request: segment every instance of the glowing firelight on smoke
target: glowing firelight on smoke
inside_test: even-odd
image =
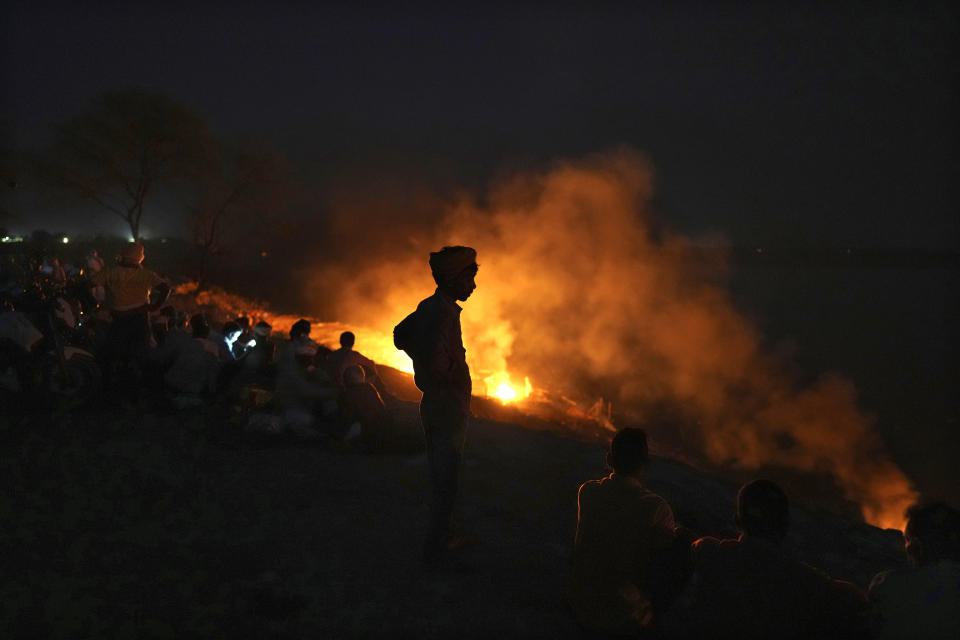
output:
[[[918,497],[909,479],[892,460],[868,413],[859,408],[855,383],[829,371],[810,381],[798,375],[793,362],[768,348],[759,328],[737,309],[723,284],[727,265],[704,260],[691,241],[654,223],[652,204],[656,175],[644,156],[625,148],[498,179],[482,197],[413,194],[402,205],[378,192],[349,189],[331,198],[335,214],[330,233],[345,250],[313,267],[304,283],[311,306],[343,322],[314,324],[313,339],[334,348],[341,330],[355,331],[357,350],[378,362],[410,373],[413,363],[392,345],[392,328],[434,290],[427,262],[429,252],[447,244],[469,244],[478,250],[477,291],[463,304],[462,335],[476,394],[514,405],[531,397],[532,385],[524,374],[534,371],[538,403],[541,395],[567,415],[614,430],[611,401],[627,419],[658,428],[658,415],[676,416],[676,438],[721,466],[751,471],[776,466],[833,478],[844,499],[859,504],[864,519],[878,526],[900,528],[904,510]],[[280,338],[297,318],[264,315]],[[440,212],[426,222],[403,213],[410,209]],[[585,404],[598,389],[604,395],[591,406]],[[362,259],[352,249],[365,246]]]

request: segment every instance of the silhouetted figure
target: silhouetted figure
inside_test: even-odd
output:
[[[343,373],[344,387],[340,393],[339,404],[340,412],[346,424],[359,423],[361,441],[365,450],[369,452],[374,452],[382,449],[385,437],[390,430],[390,416],[378,391],[371,383],[366,381],[366,375],[362,367],[355,365],[347,368]]]
[[[377,386],[375,380],[379,380],[374,362],[353,349],[355,342],[355,335],[348,331],[342,333],[339,339],[341,347],[328,355],[326,359],[328,373],[335,383],[342,389],[345,385],[343,376],[345,370],[354,366],[361,366],[365,371],[366,379]]]
[[[330,401],[333,405],[331,413],[335,412],[337,391],[332,384],[328,386],[321,383],[315,375],[314,359],[317,353],[317,345],[309,336],[312,328],[308,320],[302,319],[292,325],[289,334],[290,340],[280,346],[277,356],[277,369],[276,398],[283,412],[283,419],[286,426],[294,432],[306,436],[320,435],[315,430],[317,426],[317,418],[327,413],[324,407],[325,401]]]
[[[235,320],[240,329],[241,333],[237,338],[233,345],[233,351],[234,357],[238,359],[245,354],[250,340],[254,338],[253,331],[249,318],[245,316],[240,316]]]
[[[85,253],[83,267],[86,274],[90,276],[102,270],[105,266],[103,258],[99,254],[97,249],[93,248],[89,248]]]
[[[210,339],[217,345],[221,362],[230,362],[236,359],[233,352],[233,346],[242,331],[237,323],[232,321],[228,321],[224,323],[221,332],[210,332]]]
[[[172,395],[172,402],[179,408],[184,408],[201,405],[204,398],[209,396],[215,391],[219,368],[218,346],[209,340],[209,326],[202,314],[195,314],[190,320],[191,337],[179,331],[170,333],[159,351],[158,358],[167,366],[163,377],[165,385]]]
[[[907,511],[908,522],[904,534],[906,551],[912,567],[881,572],[873,578],[869,590],[875,636],[881,638],[960,638],[960,512],[942,502],[925,505],[915,505]]]
[[[434,294],[420,302],[416,310],[395,328],[395,344],[409,354],[413,361],[416,385],[423,393],[420,410],[425,437],[433,496],[430,521],[423,551],[423,560],[429,566],[436,566],[445,550],[452,550],[466,542],[466,538],[452,535],[451,526],[459,483],[459,475],[470,410],[472,385],[462,340],[460,320],[461,308],[456,301],[466,301],[476,288],[475,277],[478,271],[475,249],[464,246],[449,246],[431,254],[429,262],[437,288]]]
[[[689,637],[715,637],[720,629],[724,638],[861,638],[865,636],[865,594],[852,584],[831,579],[821,572],[793,558],[783,547],[789,526],[789,500],[779,485],[767,480],[756,480],[743,485],[738,494],[735,519],[742,533],[738,539],[700,538],[692,546],[694,573],[685,592],[668,614],[665,626],[670,636]]]
[[[148,318],[151,291],[155,289],[159,292],[157,307],[166,301],[170,291],[166,281],[153,272],[142,267],[145,254],[143,244],[135,242],[127,245],[117,258],[117,263],[92,275],[89,281],[92,289],[103,287],[106,305],[112,318],[102,352],[104,388],[108,389],[116,367],[123,362],[139,362],[144,356],[150,340],[150,327]]]
[[[645,573],[655,555],[669,552],[677,536],[674,514],[668,503],[643,484],[649,461],[646,433],[641,429],[627,428],[618,432],[611,443],[606,463],[614,470],[607,478],[585,482],[579,489],[577,526],[574,540],[568,598],[575,617],[581,626],[591,631],[612,634],[634,634],[653,627],[655,610],[652,595],[645,584],[653,581]]]

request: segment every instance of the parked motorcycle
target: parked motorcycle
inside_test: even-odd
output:
[[[61,410],[78,408],[96,398],[101,390],[102,373],[96,359],[84,345],[84,329],[79,308],[63,296],[63,289],[43,280],[36,280],[24,286],[14,285],[0,293],[0,386],[9,403],[26,405],[14,409],[26,409],[30,405]]]

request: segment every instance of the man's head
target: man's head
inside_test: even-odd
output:
[[[649,454],[646,434],[644,430],[639,428],[625,428],[617,432],[612,441],[607,458],[607,463],[617,475],[625,476],[634,475],[645,471],[649,462]]]
[[[271,334],[272,330],[272,325],[266,322],[261,320],[255,325],[253,334],[257,338],[264,339],[268,338]]]
[[[300,319],[292,325],[289,334],[291,340],[301,337],[309,337],[312,328],[310,322],[305,319]]]
[[[341,334],[339,340],[341,347],[348,349],[352,348],[355,343],[355,336],[351,331],[346,331]]]
[[[206,338],[209,334],[209,326],[206,319],[203,314],[195,314],[190,318],[189,325],[192,331],[193,337],[198,338]]]
[[[118,262],[126,266],[139,266],[143,261],[145,256],[145,252],[143,244],[136,242],[131,242],[122,249],[118,256]]]
[[[924,565],[944,560],[960,561],[960,512],[942,501],[924,505],[914,505],[907,510],[908,521],[904,534],[906,550],[911,560],[918,565]]]
[[[249,331],[251,327],[250,325],[250,321],[249,317],[243,316],[239,316],[236,320],[236,322],[242,331],[245,332]]]
[[[741,487],[738,493],[735,519],[737,524],[744,533],[752,537],[758,537],[780,543],[786,536],[789,525],[789,501],[783,490],[771,480],[758,479],[747,483]]]
[[[447,246],[437,252],[431,252],[429,261],[433,277],[440,290],[456,300],[465,301],[476,288],[475,277],[478,271],[478,265],[476,261],[476,252],[473,248],[464,246]]]

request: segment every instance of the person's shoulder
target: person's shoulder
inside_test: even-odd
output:
[[[581,484],[578,491],[578,496],[582,497],[585,495],[591,495],[602,490],[602,485],[610,478],[605,478],[601,479],[597,479],[589,480]]]
[[[438,292],[435,293],[425,298],[418,304],[417,309],[418,312],[427,312],[425,313],[436,312],[442,308],[442,301]]]
[[[694,541],[691,545],[692,550],[698,553],[710,553],[722,549],[727,550],[731,548],[730,544],[736,544],[737,540],[731,540],[721,539],[710,536],[704,536]]]

